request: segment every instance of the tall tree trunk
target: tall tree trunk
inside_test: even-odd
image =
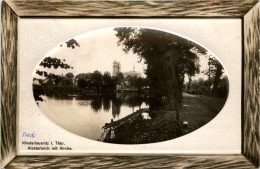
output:
[[[174,49],[173,53],[174,51],[172,58],[173,56],[173,71],[174,79],[175,85],[174,83],[175,89],[175,101],[176,99],[175,103],[176,115],[176,119],[179,119],[179,104],[181,103],[179,103],[182,98],[178,97],[181,95],[179,94],[181,91],[179,87],[179,84],[178,84],[180,80],[178,69],[178,61],[179,53],[178,49],[174,48]]]
[[[219,83],[220,82],[220,78],[222,74],[222,70],[223,68],[221,64],[219,63],[217,63],[217,68],[216,73],[214,79],[212,93],[215,97],[217,95]]]
[[[189,76],[188,87],[188,92],[190,92],[191,84],[191,80],[192,82],[191,76]]]
[[[181,82],[182,82],[180,76],[179,77],[178,63],[178,59],[180,54],[177,48],[174,48],[166,52],[165,56],[169,59],[169,65],[171,77],[169,79],[168,84],[170,88],[169,93],[169,95],[167,99],[169,99],[169,105],[170,107],[174,107],[176,112],[176,119],[179,119],[179,113],[180,103],[182,98],[181,87],[182,87]]]
[[[209,58],[208,67],[209,65],[208,74],[208,78],[209,84],[208,88],[209,92],[209,95],[211,95],[211,81],[210,83],[211,79],[210,74],[211,74],[211,70],[210,65],[211,67],[210,60],[210,56]]]

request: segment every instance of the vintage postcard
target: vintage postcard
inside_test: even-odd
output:
[[[20,154],[87,153],[171,153],[175,152],[198,153],[240,153],[241,119],[240,111],[241,85],[241,38],[240,19],[157,19],[155,23],[150,19],[79,19],[75,20],[51,19],[40,20],[30,19],[20,19],[21,36],[20,40],[19,75],[21,84],[19,88],[19,117],[18,150]],[[225,141],[234,139],[234,144],[227,145]]]

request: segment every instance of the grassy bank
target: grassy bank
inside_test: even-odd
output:
[[[215,117],[221,110],[225,103],[225,99],[213,98],[205,96],[197,95],[184,94],[183,104],[180,113],[180,117],[177,121],[175,111],[154,111],[149,113],[151,118],[152,119],[144,120],[141,115],[133,121],[127,123],[115,129],[115,137],[107,142],[113,143],[124,144],[139,144],[152,143],[170,140],[181,136],[191,132],[199,128],[207,123]],[[188,125],[184,125],[183,122],[188,122]]]
[[[151,143],[164,141],[178,137],[185,134],[188,130],[185,129],[182,125],[181,120],[176,120],[175,113],[176,112],[172,112],[168,112],[154,113],[153,118],[149,120],[143,120],[142,116],[141,115],[135,120],[130,123],[126,123],[126,124],[121,126],[115,130],[115,135],[114,139],[107,141],[111,143],[126,144],[138,144]]]

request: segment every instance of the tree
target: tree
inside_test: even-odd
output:
[[[145,78],[140,77],[136,78],[138,77],[134,77],[134,84],[135,88],[140,89],[143,87],[147,86],[147,82]]]
[[[118,78],[118,82],[119,84],[122,83],[122,82],[124,78],[124,76],[122,72],[120,72],[115,76]]]
[[[66,69],[73,69],[73,67],[65,63],[66,61],[65,59],[61,59],[49,56],[47,57],[46,57],[40,62],[39,66],[43,68],[44,69],[52,69],[50,68],[59,69],[57,68]],[[38,70],[37,68],[36,72],[39,76],[43,76],[44,77],[55,81],[55,84],[57,84],[60,82],[60,78],[56,75],[52,73],[48,73],[47,71],[43,70]],[[36,92],[35,86],[33,86],[34,97],[36,101],[43,101],[43,98],[42,100],[41,95],[45,95],[44,90],[41,91],[43,92]],[[74,45],[79,46],[78,42],[76,40],[72,39],[66,42],[68,48],[71,47],[74,49],[75,47],[76,46]]]
[[[66,84],[64,85],[73,85],[73,83],[72,79],[65,79],[64,83]]]
[[[65,76],[70,79],[74,79],[74,74],[72,73],[67,73]]]
[[[56,69],[60,67],[60,68],[64,69],[68,69],[72,68],[73,70],[73,67],[69,66],[71,65],[65,64],[65,59],[62,60],[57,58],[52,57],[48,56],[50,57],[45,57],[42,62],[40,62],[39,66],[41,66],[45,68],[49,68],[49,69],[53,67],[54,68]]]
[[[127,78],[129,82],[130,87],[137,88],[137,83],[138,85],[137,78],[136,76],[128,76]]]
[[[229,90],[229,85],[228,78],[229,77],[225,76],[221,79],[220,79],[217,95],[218,97],[227,98]]]
[[[66,43],[68,48],[70,48],[70,46],[73,50],[76,46],[80,47],[80,46],[76,40],[74,39],[72,39],[66,42],[64,43]]]
[[[188,74],[191,76],[198,72],[199,66],[197,53],[205,53],[204,49],[197,45],[180,37],[166,32],[143,28],[127,27],[121,27],[115,28],[117,39],[118,37],[118,45],[123,47],[123,51],[127,53],[131,51],[139,56],[140,60],[144,59],[144,63],[147,64],[147,68],[145,71],[145,73],[150,82],[150,88],[153,94],[154,98],[162,99],[164,97],[168,98],[167,99],[171,110],[174,106],[178,115],[178,108],[180,105],[182,99],[182,95],[181,90],[183,85],[184,79],[184,75]]]
[[[190,87],[192,79],[192,76],[195,76],[196,73],[197,75],[200,71],[199,59],[195,53],[189,52],[184,52],[184,56],[182,57],[182,61],[180,62],[186,63],[185,67],[183,69],[183,74],[186,74],[187,75],[189,80],[188,87],[188,91],[190,91]],[[184,81],[184,78],[183,79]]]
[[[207,95],[208,93],[207,88],[208,90],[208,85],[207,80],[202,79],[204,78],[199,78],[198,80],[194,80],[190,82],[187,82],[188,84],[190,83],[190,88],[189,93],[194,94],[205,94]]]
[[[209,85],[208,89],[209,91],[210,96],[211,94],[215,96],[216,95],[218,90],[221,77],[223,75],[224,71],[224,69],[220,62],[214,57],[208,55],[208,64],[209,68],[207,70],[201,71],[208,76]],[[214,80],[213,81],[213,87],[211,92],[211,76]]]
[[[214,79],[212,93],[213,95],[217,95],[218,90],[219,86],[220,80],[221,77],[224,72],[222,71],[224,70],[223,67],[220,62],[218,62],[215,58],[214,67],[215,67],[214,72]]]
[[[74,74],[72,73],[67,73],[65,76],[68,78],[66,79],[65,80],[65,85],[73,85],[74,78]]]
[[[123,73],[121,72],[120,71],[117,75],[112,77],[112,81],[114,85],[115,86],[121,84],[124,79]]]
[[[86,88],[87,86],[87,82],[83,79],[78,79],[78,83],[77,83],[79,88]]]
[[[112,85],[112,78],[110,72],[105,72],[103,77],[104,85],[107,87],[111,87]]]
[[[94,86],[97,87],[101,87],[103,83],[103,77],[100,71],[96,70],[97,71],[94,71],[90,78],[93,83]]]

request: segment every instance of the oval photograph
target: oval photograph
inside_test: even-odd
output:
[[[229,89],[227,73],[220,61],[210,52],[195,42],[170,32],[142,27],[114,27],[86,33],[60,44],[44,56],[35,69],[32,82],[34,98],[38,107],[45,116],[53,122],[68,131],[83,137],[102,142],[118,144],[141,144],[161,142],[177,138],[198,129],[209,122],[221,111],[227,99]]]

